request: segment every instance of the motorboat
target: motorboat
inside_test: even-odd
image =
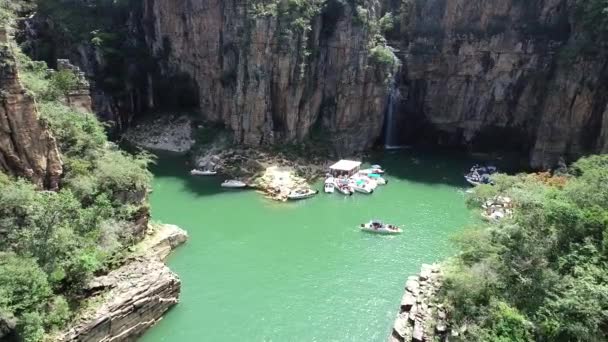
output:
[[[372,173],[375,174],[383,174],[386,172],[381,168],[378,166],[380,165],[373,165],[371,169]]]
[[[299,189],[291,192],[287,197],[290,200],[299,200],[308,198],[312,197],[318,193],[318,191],[317,190],[307,189]]]
[[[369,183],[362,180],[354,180],[350,185],[354,191],[367,194],[370,194],[374,192],[374,190],[369,184]]]
[[[387,180],[380,175],[378,174],[368,174],[367,177],[368,177],[374,181],[379,185],[384,185],[388,184],[388,180]]]
[[[350,185],[349,184],[348,180],[341,180],[339,179],[334,181],[335,185],[335,188],[341,193],[348,196],[352,195],[354,191]]]
[[[477,186],[483,184],[488,184],[493,185],[493,181],[491,180],[490,175],[486,173],[484,174],[480,174],[476,172],[472,173],[471,173],[464,176],[466,181],[470,184],[474,186]]]
[[[470,172],[464,176],[466,181],[472,185],[475,186],[483,184],[487,184],[494,185],[490,177],[490,176],[498,171],[496,167],[491,165],[485,166],[474,165],[470,170]]]
[[[360,224],[360,228],[362,231],[381,234],[398,234],[402,233],[402,229],[395,225],[390,224],[386,224],[381,221],[377,220],[372,220],[365,224]]]
[[[244,188],[248,185],[247,184],[241,181],[237,180],[225,180],[221,185],[221,187],[230,188]]]
[[[327,178],[324,185],[324,189],[325,193],[333,193],[335,188],[334,179],[335,178]]]
[[[217,172],[212,170],[204,170],[192,169],[190,172],[191,175],[196,176],[212,176],[217,175]]]
[[[354,191],[350,185],[346,185],[342,184],[341,185],[337,185],[336,188],[339,192],[345,195],[349,195],[348,196],[352,195]]]

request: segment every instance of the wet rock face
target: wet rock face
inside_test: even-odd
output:
[[[46,125],[39,119],[33,98],[27,94],[20,83],[15,60],[8,46],[2,46],[0,50],[0,171],[13,175],[29,179],[35,184],[42,188],[51,189],[57,189],[62,172],[62,163],[56,142]]]
[[[579,28],[574,15],[573,1],[563,0],[535,1],[497,1],[433,0],[425,1],[405,0],[400,7],[389,9],[400,16],[400,27],[391,36],[391,43],[399,47],[403,65],[400,81],[402,100],[397,111],[399,116],[395,124],[403,127],[402,142],[414,142],[422,140],[436,144],[465,145],[478,150],[490,148],[519,149],[523,154],[528,153],[531,166],[542,168],[553,167],[561,156],[575,158],[585,153],[603,152],[607,150],[606,137],[606,87],[601,81],[607,75],[605,65],[601,56],[584,57],[577,54],[570,60],[564,58],[565,52],[579,44]]]
[[[184,73],[194,81],[201,111],[206,119],[222,123],[233,132],[235,142],[252,146],[304,141],[316,125],[340,152],[368,149],[381,134],[387,94],[386,75],[370,65],[368,55],[371,36],[365,26],[355,22],[349,2],[340,2],[340,6],[331,16],[324,11],[309,19],[310,31],[303,33],[294,28],[290,15],[275,16],[252,13],[250,3],[216,0],[184,0],[170,1],[148,0],[144,2],[144,25],[147,29],[146,39],[154,54],[165,59],[164,69],[167,74]],[[368,8],[374,9],[373,1],[366,1]]]

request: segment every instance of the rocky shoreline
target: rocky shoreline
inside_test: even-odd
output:
[[[430,341],[447,341],[447,331],[446,312],[441,303],[437,303],[436,296],[442,285],[442,274],[439,265],[435,264],[431,265],[423,264],[418,275],[409,277],[406,283],[405,293],[402,298],[399,312],[394,323],[391,334],[388,339],[389,342],[408,342],[413,341],[417,342]]]
[[[107,341],[117,342],[134,340],[161,319],[164,313],[179,302],[181,287],[180,279],[163,262],[171,250],[184,243],[188,237],[185,231],[174,225],[158,225],[149,230],[144,240],[135,246],[133,255],[125,265],[105,275],[95,278],[88,284],[87,289],[91,295],[87,300],[89,307],[76,318],[67,330],[55,336],[53,340],[65,342],[70,341],[88,342]]]

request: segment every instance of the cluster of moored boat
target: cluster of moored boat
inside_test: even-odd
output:
[[[474,165],[466,175],[464,176],[466,181],[472,185],[476,186],[482,184],[493,184],[490,176],[498,171],[495,166],[488,165],[486,166]]]
[[[221,183],[221,187],[228,188],[244,188],[248,187],[246,183],[238,180],[232,179],[230,180],[225,180],[225,181]],[[190,171],[190,174],[194,176],[215,176],[218,174],[217,171],[213,170],[202,170],[194,169]]]
[[[325,193],[332,193],[336,191],[349,196],[356,192],[367,194],[372,194],[378,185],[384,185],[388,183],[388,181],[382,177],[384,170],[378,165],[372,165],[372,168],[361,170],[350,177],[334,177],[330,176],[326,178],[324,188]]]

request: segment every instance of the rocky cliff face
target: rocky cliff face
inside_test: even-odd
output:
[[[313,129],[321,132],[341,151],[361,150],[370,147],[381,134],[387,95],[387,73],[370,62],[369,51],[372,33],[365,25],[355,20],[354,9],[349,2],[330,1],[324,7],[319,0],[296,6],[285,1],[253,1],[245,2],[214,0],[186,0],[168,1],[148,0],[144,2],[144,25],[147,29],[146,40],[156,56],[163,56],[165,73],[180,73],[190,76],[194,84],[201,112],[206,119],[224,123],[234,134],[235,142],[248,145],[273,144],[300,142],[310,136]],[[375,1],[362,1],[367,9],[369,18],[376,19],[379,8]]]
[[[580,28],[574,15],[575,1],[565,0],[523,1],[405,0],[397,6],[388,6],[400,19],[399,27],[391,35],[392,44],[399,47],[404,66],[399,82],[402,97],[399,103],[397,125],[403,128],[402,142],[426,141],[454,145],[467,145],[473,149],[494,148],[518,149],[523,153],[529,153],[530,165],[541,168],[554,166],[560,156],[575,158],[585,153],[606,151],[606,107],[607,101],[605,81],[607,64],[601,56],[584,56],[574,50],[581,42]],[[567,52],[573,52],[570,58],[566,58]]]
[[[237,142],[249,144],[296,142],[309,137],[314,128],[320,127],[340,151],[351,151],[368,147],[381,136],[387,101],[386,74],[380,76],[369,59],[371,31],[360,23],[355,3],[368,11],[374,20],[391,11],[396,19],[395,28],[387,33],[390,44],[398,49],[402,67],[395,83],[399,94],[389,126],[398,129],[392,145],[424,142],[468,147],[473,150],[516,149],[528,156],[533,167],[551,167],[562,156],[575,158],[585,153],[607,151],[605,63],[601,57],[585,57],[577,53],[567,61],[563,53],[579,45],[580,31],[574,13],[574,0],[521,1],[413,0],[391,1],[331,1],[309,18],[310,30],[285,36],[285,27],[293,24],[289,12],[269,15],[252,10],[252,3],[212,0],[181,0],[173,2],[146,0],[143,18],[147,42],[156,55],[165,59],[164,72],[187,74],[195,83],[201,111],[207,119],[223,122],[233,131]]]
[[[40,41],[52,42],[55,53],[48,60],[70,57],[91,77],[101,81],[123,75],[125,85],[118,96],[100,90],[92,92],[95,111],[125,127],[135,112],[165,105],[198,106],[204,119],[224,124],[234,135],[235,142],[250,145],[296,143],[312,137],[320,137],[343,154],[366,148],[390,135],[390,145],[425,143],[464,147],[474,151],[503,149],[519,151],[535,168],[551,167],[562,156],[572,159],[586,153],[604,152],[608,150],[606,78],[608,74],[602,53],[588,54],[580,53],[586,37],[575,13],[576,0],[497,1],[481,0],[351,0],[306,1],[266,0],[232,1],[210,0],[146,0],[112,20],[125,43],[110,50],[124,49],[123,63],[113,62],[98,48],[87,42],[69,46],[56,37],[41,38],[54,24],[47,19],[26,21],[30,51],[43,56]],[[383,35],[396,50],[401,67],[395,78],[395,69],[376,64],[371,53]],[[393,29],[378,30],[379,19],[389,12],[394,15]],[[150,54],[139,55],[142,41]],[[110,70],[125,70],[105,78]]]
[[[94,294],[89,299],[93,304],[89,311],[82,314],[71,326],[68,330],[55,336],[52,340],[63,341],[95,342],[102,341],[133,341],[159,320],[166,311],[179,302],[181,283],[179,279],[163,262],[171,250],[184,243],[187,239],[187,233],[178,227],[171,225],[161,225],[134,248],[140,253],[122,267],[115,270],[106,275],[93,279],[87,289]]]
[[[27,178],[42,188],[57,189],[62,172],[62,161],[54,138],[44,123],[39,119],[38,114],[33,98],[26,93],[20,82],[14,55],[7,44],[6,33],[3,29],[0,33],[0,40],[3,44],[0,48],[0,171],[17,176]]]

